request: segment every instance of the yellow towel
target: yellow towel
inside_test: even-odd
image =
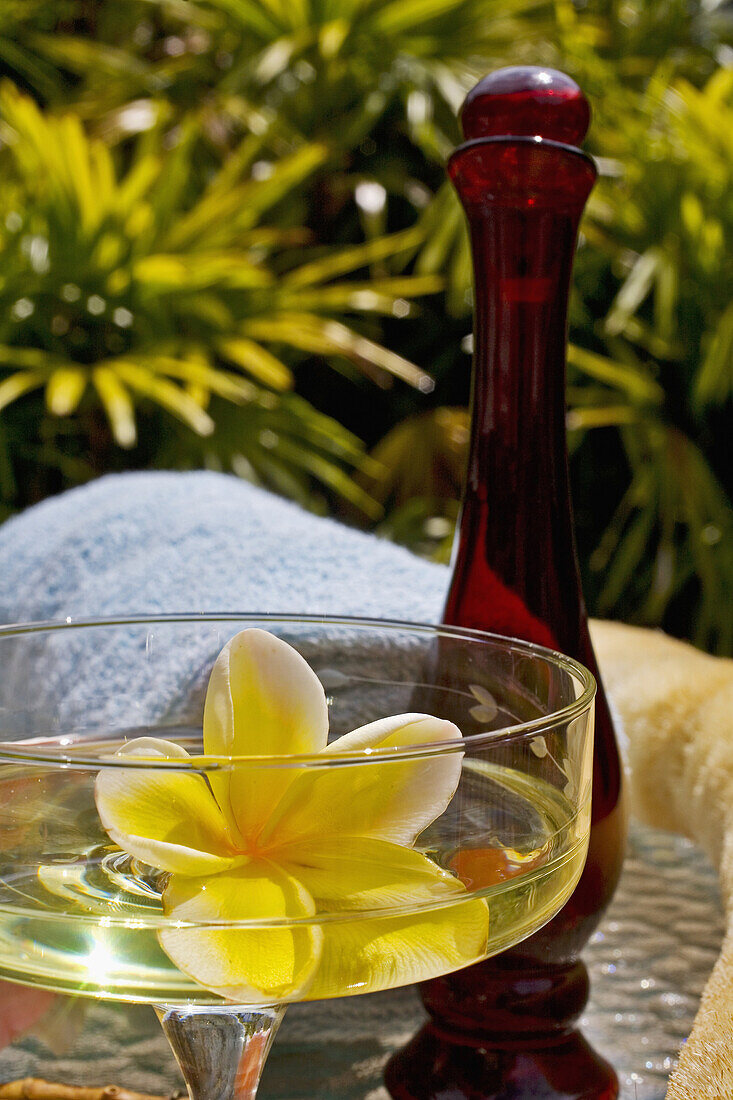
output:
[[[729,925],[721,953],[705,989],[690,1037],[681,1051],[678,1068],[670,1080],[666,1100],[733,1100],[733,660],[712,657],[660,632],[595,620],[590,629],[610,701],[620,716],[628,742],[626,748],[632,811],[651,825],[683,833],[701,845],[717,866]]]

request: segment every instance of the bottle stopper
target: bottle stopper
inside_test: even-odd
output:
[[[461,113],[461,122],[465,140],[504,136],[533,136],[575,146],[582,142],[590,124],[590,107],[582,90],[568,75],[550,68],[523,66],[499,69],[483,78],[467,95]]]

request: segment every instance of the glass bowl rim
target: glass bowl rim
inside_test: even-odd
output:
[[[509,743],[539,736],[560,724],[569,723],[590,709],[598,688],[593,674],[580,662],[557,650],[511,636],[471,628],[406,620],[323,613],[228,611],[133,614],[20,622],[0,626],[0,646],[7,637],[60,633],[90,628],[231,622],[254,625],[296,623],[407,632],[436,637],[443,636],[515,650],[565,670],[579,681],[583,690],[576,699],[549,714],[493,730],[438,742],[428,742],[402,747],[334,753],[326,757],[323,753],[227,756],[201,755],[190,757],[190,764],[181,758],[164,760],[159,757],[117,757],[105,754],[85,754],[42,750],[48,739],[37,738],[20,742],[26,751],[13,749],[14,742],[0,741],[0,762],[55,765],[69,767],[113,767],[157,769],[203,773],[246,762],[273,768],[296,766],[319,768],[389,760],[396,761],[435,756]]]

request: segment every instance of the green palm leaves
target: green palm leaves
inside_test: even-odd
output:
[[[297,132],[311,136],[328,133],[338,118],[341,148],[352,148],[360,143],[389,109],[397,106],[414,138],[445,150],[447,143],[440,131],[455,132],[455,112],[477,71],[484,68],[489,58],[499,58],[514,49],[519,35],[535,41],[547,25],[550,6],[537,0],[516,0],[500,5],[471,0],[300,0],[289,4],[276,0],[208,0],[204,10],[224,12],[241,34],[230,72],[224,79],[224,87],[258,103],[272,104]]]
[[[624,126],[603,121],[597,137],[624,168],[617,175],[603,177],[589,209],[588,238],[616,273],[617,291],[595,331],[617,366],[635,381],[634,389],[612,382],[595,405],[574,411],[578,428],[591,427],[590,417],[615,410],[630,473],[628,488],[590,563],[604,580],[600,593],[600,611],[627,606],[641,621],[661,622],[679,606],[694,607],[693,638],[706,648],[733,651],[733,628],[726,610],[733,596],[733,558],[730,553],[733,507],[721,479],[730,473],[730,403],[733,374],[733,344],[730,339],[733,310],[733,208],[729,199],[733,182],[733,78],[721,69],[700,88],[658,72]],[[583,372],[588,360],[576,352],[575,365]]]
[[[298,356],[317,355],[380,376],[395,376],[425,391],[432,385],[427,374],[346,323],[345,314],[390,313],[405,295],[437,289],[437,279],[383,278],[366,282],[344,279],[415,244],[409,232],[302,261],[304,230],[265,224],[269,214],[325,162],[327,150],[319,143],[307,143],[256,171],[263,140],[248,136],[204,185],[196,182],[199,131],[193,121],[185,123],[169,151],[142,140],[121,170],[105,142],[88,137],[75,112],[51,116],[9,84],[0,93],[6,187],[1,238],[0,410],[34,390],[43,390],[48,411],[64,418],[76,414],[84,403],[101,405],[117,444],[129,448],[136,443],[136,406],[141,403],[163,409],[202,437],[213,434],[212,397],[290,421],[289,432],[268,435],[284,466],[295,464],[365,507],[367,495],[343,475],[343,466],[360,462],[361,448],[335,424],[326,447],[312,446],[315,434],[327,434],[307,402],[282,399],[293,386],[293,366]],[[242,437],[238,453],[254,453]],[[271,470],[272,455],[258,465]],[[244,419],[238,435],[244,437],[249,423]]]
[[[9,77],[0,98],[0,513],[108,469],[154,465],[232,469],[322,511],[344,508],[419,551],[447,557],[466,433],[461,342],[469,327],[471,264],[461,211],[444,176],[443,159],[458,139],[456,112],[469,86],[490,68],[515,63],[551,63],[575,74],[593,102],[592,150],[600,159],[601,176],[584,221],[571,314],[569,423],[586,589],[593,610],[692,634],[704,647],[733,651],[728,608],[733,589],[730,429],[733,365],[733,76],[724,66],[730,33],[718,4],[695,1],[513,0],[130,0],[122,4],[6,0],[0,13],[0,72]],[[383,441],[368,460],[360,436]]]

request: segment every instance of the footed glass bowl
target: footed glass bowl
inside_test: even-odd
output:
[[[282,615],[193,615],[15,627],[0,629],[0,977],[50,991],[154,1004],[194,1097],[253,1097],[270,1044],[287,1003],[371,992],[421,981],[473,963],[526,938],[556,913],[573,891],[586,858],[590,818],[594,678],[577,662],[539,647],[472,631],[410,624]]]

